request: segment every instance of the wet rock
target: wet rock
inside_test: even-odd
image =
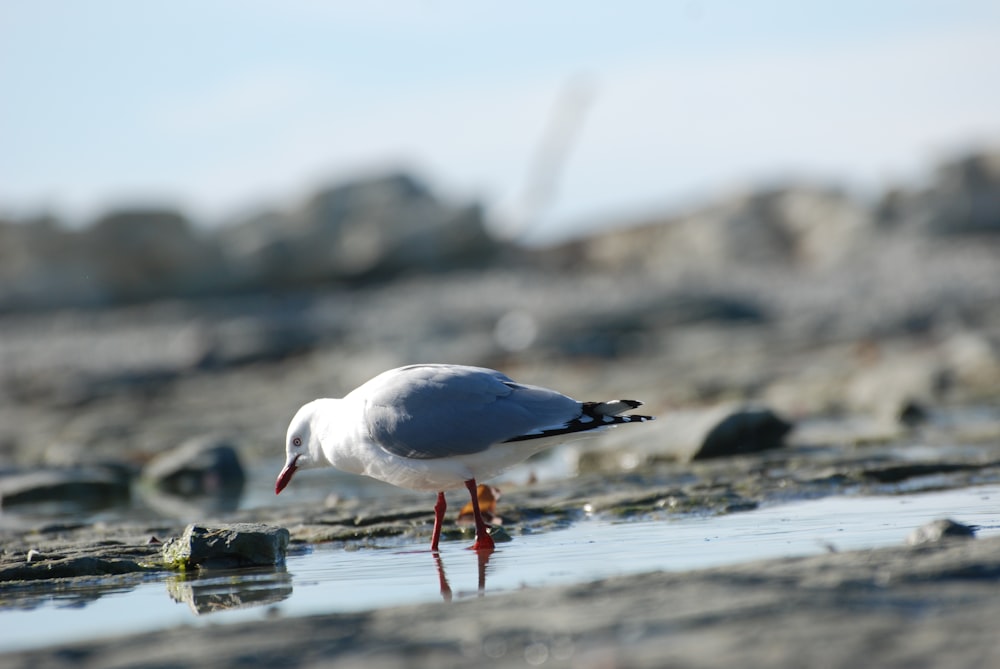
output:
[[[9,581],[27,581],[45,579],[117,575],[150,570],[147,566],[133,560],[106,558],[95,556],[79,556],[51,559],[35,559],[22,565],[0,567],[0,582]]]
[[[74,530],[64,525],[51,530],[35,525],[25,534],[17,537],[7,533],[1,538],[4,549],[0,554],[0,582],[45,580],[86,576],[105,576],[157,570],[157,566],[151,564],[159,553],[158,547],[145,545],[114,530],[104,533],[96,530],[93,524],[83,524]],[[26,591],[25,596],[29,599],[34,595]]]
[[[488,533],[493,540],[498,543],[505,543],[512,542],[513,540],[509,533],[501,526],[491,525],[488,529]]]
[[[162,553],[163,562],[168,566],[179,569],[192,567],[211,568],[229,568],[274,565],[284,561],[289,540],[288,529],[252,523],[237,523],[211,527],[202,526],[194,524],[188,525],[180,538],[170,540],[163,546]]]
[[[65,510],[79,509],[88,510],[100,509],[127,503],[130,498],[130,482],[127,472],[121,468],[92,466],[86,467],[48,468],[6,473],[0,476],[0,506],[7,508],[28,505],[43,505]]]
[[[690,489],[686,491],[678,487],[638,490],[595,491],[586,497],[581,509],[588,514],[601,514],[617,518],[627,518],[666,513],[731,513],[755,509],[759,504],[719,485],[714,489]],[[545,510],[550,513],[562,509],[579,509],[582,500],[574,498],[561,502],[556,502]]]
[[[164,493],[187,497],[202,496],[238,499],[242,493],[246,477],[237,450],[229,440],[214,436],[204,436],[192,439],[169,451],[160,454],[148,463],[142,473],[142,478]]]
[[[695,460],[751,453],[783,447],[784,439],[793,426],[769,409],[763,408],[750,408],[734,412],[724,418],[712,427],[704,437],[698,450],[691,456]]]
[[[895,484],[917,478],[944,475],[944,476],[961,473],[980,470],[986,463],[955,463],[939,461],[933,462],[907,462],[899,464],[880,462],[864,468],[860,475],[865,479],[879,483]]]
[[[914,545],[937,543],[950,539],[970,539],[975,537],[975,528],[947,519],[937,519],[914,530],[907,538],[907,544]]]
[[[929,413],[926,407],[919,403],[914,401],[907,401],[902,407],[899,414],[899,421],[910,428],[925,423],[929,420]]]
[[[146,485],[139,488],[143,501],[162,516],[184,521],[191,521],[203,517],[205,513],[215,514],[237,510],[245,485],[246,475],[236,448],[229,440],[213,435],[192,438],[174,449],[160,454],[148,463],[141,474]]]

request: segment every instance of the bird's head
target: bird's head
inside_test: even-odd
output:
[[[286,450],[286,461],[276,480],[275,493],[279,494],[290,482],[295,472],[299,469],[321,466],[322,462],[322,452],[314,427],[315,401],[303,406],[293,418],[287,430],[285,446]]]

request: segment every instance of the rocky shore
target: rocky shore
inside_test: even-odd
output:
[[[967,528],[932,523],[897,548],[842,553],[833,542],[824,556],[757,562],[696,572],[643,574],[577,585],[495,593],[487,588],[481,598],[331,615],[270,619],[262,623],[170,629],[0,654],[1,666],[267,666],[279,661],[294,666],[477,666],[486,662],[500,666],[640,667],[645,666],[853,666],[938,666],[944,659],[958,666],[991,666],[1000,656],[992,622],[1000,606],[994,586],[1000,579],[1000,539],[978,538]],[[679,514],[737,514],[779,501],[858,493],[905,494],[1000,481],[1000,458],[996,458],[1000,416],[993,416],[992,436],[978,440],[942,420],[933,433],[880,443],[792,443],[756,453],[691,461],[649,457],[638,466],[614,473],[604,461],[592,472],[584,465],[576,478],[505,486],[497,511],[515,543],[520,534],[553,531],[587,517],[650,519]],[[4,607],[32,608],[55,596],[74,598],[78,607],[106,594],[137,586],[150,575],[178,568],[167,560],[184,529],[179,522],[162,519],[154,522],[50,522],[26,530],[4,530],[0,569]],[[424,546],[433,518],[426,495],[406,494],[391,498],[333,499],[327,504],[216,513],[214,524],[233,534],[255,529],[240,522],[262,522],[291,538],[290,552],[323,542],[349,550],[388,541]],[[196,582],[177,596],[201,612],[273,603],[290,594],[293,583],[220,601],[217,594],[200,601]],[[448,523],[444,540],[470,541],[471,527]],[[919,446],[925,457],[916,460],[906,451]],[[929,450],[927,437],[933,434],[941,443]]]
[[[510,536],[573,524],[585,514],[624,519],[686,514],[734,514],[778,502],[863,493],[902,494],[1000,482],[1000,159],[986,152],[948,162],[925,185],[896,189],[865,205],[834,189],[798,186],[720,199],[700,209],[547,249],[527,251],[489,240],[478,208],[439,202],[419,183],[403,175],[332,188],[301,204],[208,236],[169,216],[112,216],[74,233],[40,222],[0,223],[0,502],[0,609],[30,608],[59,594],[85,602],[174,568],[162,547],[192,523],[213,527],[252,522],[286,530],[289,552],[322,542],[349,549],[377,540],[423,543],[430,533],[431,509],[425,496],[365,497],[338,488],[304,502],[257,496],[255,472],[280,466],[285,426],[300,404],[319,396],[340,396],[382,369],[421,360],[494,366],[523,381],[558,388],[584,400],[635,396],[658,421],[562,448],[557,475],[540,459],[503,483],[499,514]],[[1000,576],[996,537],[747,564],[705,571],[654,574],[485,596],[481,599],[218,627],[178,629],[0,655],[2,666],[359,665],[368,667],[496,665],[503,666],[990,666],[1000,661],[993,625],[1000,599],[993,591]],[[293,273],[281,260],[325,245],[355,249],[350,257],[315,254]],[[463,538],[468,529],[451,523],[444,538]]]
[[[543,588],[464,601],[204,628],[183,628],[0,656],[3,667],[43,667],[264,666],[449,667],[455,666],[690,667],[738,666],[749,667],[930,667],[935,666],[990,667],[1000,662],[1000,645],[993,622],[1000,611],[995,585],[1000,577],[1000,538],[776,560],[681,574],[652,573],[565,587]]]

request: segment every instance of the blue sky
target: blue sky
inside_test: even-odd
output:
[[[177,205],[205,224],[216,224],[260,205],[290,205],[324,182],[400,167],[413,170],[448,197],[481,199],[499,224],[521,221],[542,238],[579,233],[604,221],[695,202],[716,193],[784,180],[822,180],[867,190],[919,177],[931,162],[983,143],[1000,144],[1000,2],[908,0],[817,2],[670,0],[655,2],[318,2],[70,0],[0,1],[0,212],[19,214],[48,209],[78,224],[113,206],[147,203]],[[527,186],[543,138],[568,145],[553,190],[532,204]],[[565,135],[545,133],[555,114]]]

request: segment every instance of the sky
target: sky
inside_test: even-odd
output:
[[[866,192],[924,177],[933,164],[978,147],[1000,145],[1000,2],[964,0],[843,0],[833,3],[768,0],[678,0],[607,2],[330,1],[182,0],[160,3],[125,0],[0,0],[0,214],[18,216],[50,211],[71,224],[83,224],[111,208],[142,205],[176,206],[202,225],[222,225],[259,207],[291,207],[325,184],[402,169],[425,179],[443,198],[482,201],[497,230],[539,241],[577,235],[617,220],[683,208],[733,190],[790,182],[828,183]]]

